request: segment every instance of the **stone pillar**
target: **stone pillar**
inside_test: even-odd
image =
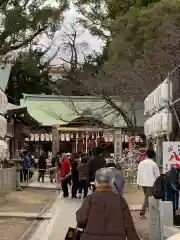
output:
[[[15,156],[15,159],[13,159],[16,169],[16,189],[17,191],[21,190],[20,181],[20,177],[21,165],[20,164],[21,160],[19,156]]]
[[[150,197],[149,200],[149,214],[148,218],[149,228],[149,239],[152,240],[162,240],[161,236],[162,232],[161,222],[160,211],[160,201],[155,199],[152,197]]]
[[[115,158],[117,161],[121,159],[122,155],[122,129],[118,128],[120,129],[115,129],[114,134],[114,154]]]

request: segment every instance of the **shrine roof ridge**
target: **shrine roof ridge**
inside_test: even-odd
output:
[[[23,93],[23,97],[25,100],[29,98],[29,99],[34,100],[32,99],[37,100],[37,99],[46,100],[47,98],[48,102],[50,100],[56,100],[54,101],[63,99],[65,100],[67,99],[80,100],[86,100],[84,99],[90,100],[92,99],[104,102],[104,99],[102,97],[98,96],[73,96],[57,95],[53,95],[37,94],[29,94]],[[108,96],[114,100],[119,100],[120,102],[120,97],[118,96]]]

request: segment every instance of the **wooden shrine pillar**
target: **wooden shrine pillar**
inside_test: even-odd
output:
[[[118,128],[119,129],[115,129],[114,134],[114,156],[116,161],[119,161],[121,159],[122,155],[122,129]]]
[[[59,153],[59,147],[60,143],[59,141],[60,139],[58,129],[56,125],[52,127],[52,156],[55,157],[57,153],[58,151]]]

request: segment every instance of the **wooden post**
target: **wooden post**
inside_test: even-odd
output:
[[[87,147],[88,143],[87,140],[88,142],[88,133],[86,131],[85,136],[85,150],[87,155],[87,149],[88,145]]]
[[[119,161],[121,159],[122,155],[122,129],[116,129],[114,132],[114,155],[116,160]]]
[[[76,142],[75,151],[77,154],[78,150],[78,132],[76,132]]]

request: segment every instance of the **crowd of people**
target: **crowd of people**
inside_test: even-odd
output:
[[[95,155],[91,157],[86,154],[74,154],[70,156],[66,155],[68,154],[63,154],[61,159],[59,175],[64,197],[69,197],[68,186],[68,185],[72,184],[71,193],[71,197],[74,198],[81,198],[82,194],[84,198],[87,196],[89,187],[91,182],[94,182],[95,178],[95,175],[96,171],[106,166],[106,161],[102,153],[102,152],[101,148],[97,148],[96,151]]]
[[[123,197],[124,180],[122,184],[122,177],[117,178],[118,175],[122,176],[120,171],[114,167],[104,167],[96,171],[95,176],[96,188],[94,192],[85,198],[80,208],[76,213],[77,227],[84,229],[80,239],[83,240],[97,240],[106,239],[117,240],[121,239],[135,240],[140,238],[135,229],[132,217],[128,205]],[[142,187],[144,194],[144,203],[140,212],[140,218],[145,219],[148,206],[148,199],[152,196],[157,199],[164,201],[171,201],[173,207],[174,225],[180,225],[180,217],[177,212],[179,205],[180,177],[180,170],[173,166],[169,171],[163,174],[160,174],[159,168],[155,161],[155,152],[152,150],[147,150],[147,158],[139,163],[137,177],[137,184]]]
[[[140,239],[135,229],[132,217],[127,203],[123,196],[124,183],[125,183],[122,171],[120,166],[114,162],[107,163],[104,156],[101,148],[99,146],[93,156],[89,156],[86,154],[67,154],[63,153],[61,156],[57,154],[56,158],[53,158],[51,164],[51,168],[58,168],[58,180],[61,184],[64,198],[71,196],[73,198],[84,198],[82,205],[76,214],[77,227],[84,229],[80,240],[99,240],[103,239],[110,240],[126,240],[140,240]],[[146,159],[140,162],[138,166],[137,177],[137,184],[142,188],[144,195],[144,203],[140,212],[140,218],[145,219],[148,206],[149,197],[153,196],[164,201],[171,201],[173,206],[174,224],[179,225],[180,223],[180,217],[177,212],[179,205],[180,177],[180,170],[174,167],[172,167],[166,174],[160,174],[159,168],[155,161],[155,152],[152,150],[147,150]],[[25,179],[27,178],[27,171],[33,163],[33,157],[25,151],[22,156],[22,173]],[[46,158],[42,155],[39,159],[38,165],[39,171],[38,181],[44,181],[44,175],[46,167]],[[92,193],[88,194],[89,188],[93,182],[94,184]],[[50,176],[54,173],[50,171]],[[72,185],[70,189],[68,185]],[[71,189],[71,194],[69,191]]]

